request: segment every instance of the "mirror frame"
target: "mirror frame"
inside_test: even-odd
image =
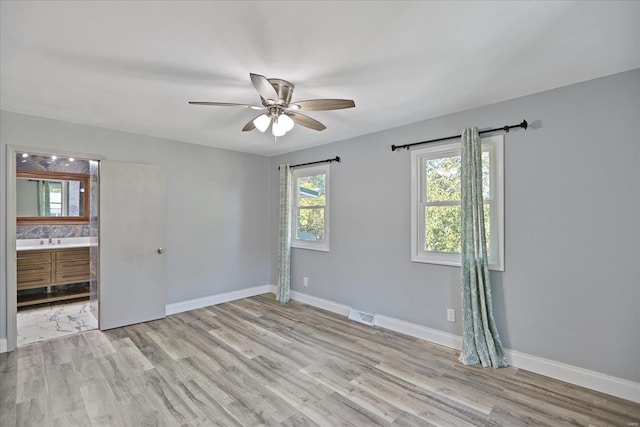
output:
[[[37,225],[74,224],[88,224],[90,219],[89,216],[89,210],[90,188],[89,190],[90,175],[85,174],[45,171],[37,171],[22,169],[16,170],[16,178],[28,178],[58,180],[65,180],[80,181],[84,183],[85,194],[83,206],[83,215],[79,216],[35,217],[16,217],[16,225]]]

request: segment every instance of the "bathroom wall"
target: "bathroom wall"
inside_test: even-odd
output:
[[[56,153],[48,153],[47,155],[20,152],[16,154],[16,170],[44,171],[87,174],[90,174],[90,165],[88,160],[76,159],[70,162],[68,158],[51,158]],[[50,238],[89,237],[89,224],[65,224],[63,225],[19,225],[16,229],[16,235],[17,239],[36,239],[41,238],[46,239]],[[27,157],[22,156],[27,153]]]
[[[90,236],[90,228],[89,224],[66,224],[64,225],[21,225],[16,227],[16,233],[17,239],[46,239],[50,238],[54,239],[76,237],[86,237]]]

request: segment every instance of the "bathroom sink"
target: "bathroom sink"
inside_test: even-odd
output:
[[[89,237],[75,237],[71,238],[64,238],[56,239],[58,238],[46,239],[24,239],[16,240],[16,250],[18,251],[35,250],[63,248],[86,247],[91,245]]]

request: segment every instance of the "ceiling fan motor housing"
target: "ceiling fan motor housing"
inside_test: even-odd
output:
[[[279,100],[274,100],[282,107],[286,108],[289,104],[291,100],[294,87],[294,85],[286,80],[272,78],[268,80],[276,91],[278,95]],[[273,105],[269,103],[261,96],[261,103],[266,107]],[[277,102],[280,100],[281,102]]]

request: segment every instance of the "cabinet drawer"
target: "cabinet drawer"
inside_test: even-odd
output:
[[[17,263],[18,267],[21,265],[35,264],[44,263],[50,263],[52,259],[52,255],[51,251],[42,251],[39,250],[35,251],[17,251]]]
[[[17,270],[20,275],[24,274],[37,273],[51,273],[51,263],[43,264],[33,264],[27,263],[25,264],[17,264]]]
[[[57,265],[56,271],[56,275],[64,274],[66,273],[81,274],[90,275],[90,267],[88,263],[83,264],[76,264],[64,266]]]
[[[17,289],[26,289],[40,287],[49,285],[51,281],[51,277],[50,273],[42,274],[22,274],[22,273],[17,276]]]
[[[89,269],[87,267],[86,271],[65,271],[56,273],[56,282],[60,284],[67,283],[73,283],[88,282],[90,279]]]
[[[56,262],[71,260],[72,261],[81,260],[85,260],[88,262],[90,258],[90,252],[88,247],[81,248],[77,248],[57,250],[55,252],[55,258]]]
[[[84,268],[89,268],[90,264],[88,259],[76,259],[70,260],[60,261],[56,262],[56,270],[60,271],[61,270]]]

